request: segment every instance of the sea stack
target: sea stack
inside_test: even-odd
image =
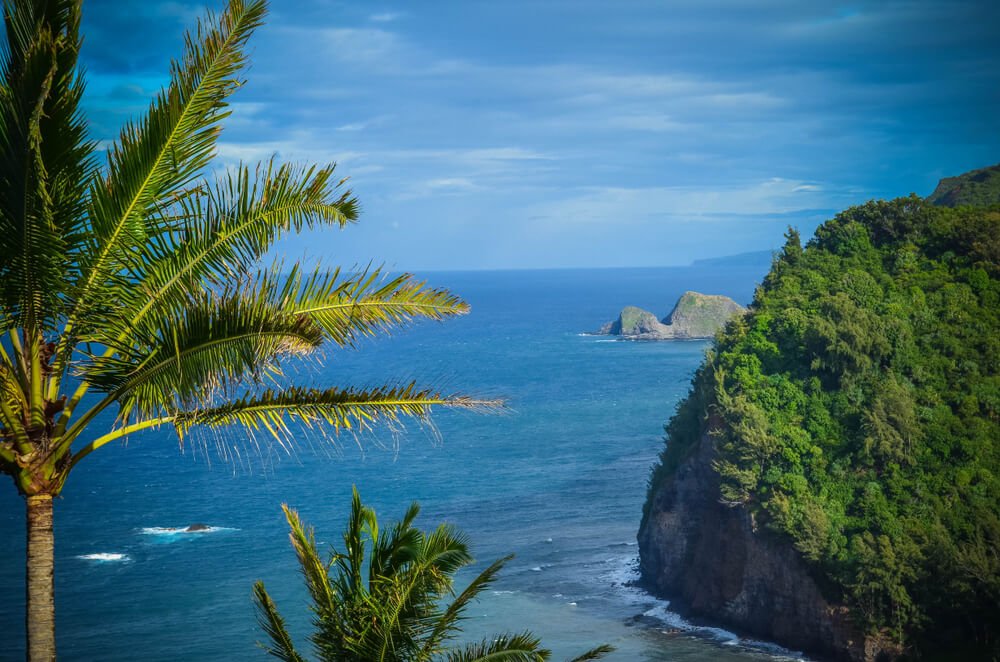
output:
[[[659,321],[651,312],[632,306],[625,307],[616,319],[604,325],[597,333],[601,335],[613,335],[632,340],[671,340],[712,338],[719,329],[733,316],[744,313],[745,309],[729,297],[718,295],[708,295],[688,290],[681,296],[668,316]]]

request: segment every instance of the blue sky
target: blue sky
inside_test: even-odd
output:
[[[789,224],[807,234],[837,210],[876,197],[929,193],[939,178],[1000,161],[1000,2],[823,2],[687,0],[464,0],[396,3],[272,0],[269,21],[254,37],[247,85],[237,93],[220,147],[220,164],[262,160],[276,153],[283,161],[336,162],[362,202],[362,222],[343,231],[316,233],[283,241],[276,254],[350,265],[375,260],[403,270],[684,265],[694,259],[775,248]],[[85,0],[83,59],[88,71],[87,105],[95,138],[113,139],[122,121],[142,111],[165,80],[168,61],[179,53],[183,33],[206,8],[220,9],[222,2]]]

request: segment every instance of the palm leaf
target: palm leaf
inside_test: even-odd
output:
[[[327,274],[317,271],[309,278],[299,278],[295,272],[283,289],[296,293],[296,300],[292,309],[298,314],[308,315],[324,330],[330,340],[341,346],[351,345],[357,337],[370,336],[407,323],[417,317],[438,320],[467,313],[469,308],[467,304],[445,290],[425,287],[425,283],[416,280],[408,273],[384,281],[382,269],[376,268],[341,280],[339,270]]]
[[[380,387],[369,389],[345,388],[316,389],[293,387],[278,391],[270,389],[217,406],[180,412],[174,418],[175,427],[182,436],[195,426],[219,427],[237,425],[253,430],[264,429],[276,435],[285,430],[289,419],[311,425],[322,423],[333,426],[335,430],[365,431],[375,422],[398,423],[404,416],[425,420],[433,406],[442,406],[478,410],[496,409],[502,405],[499,401],[479,400],[462,396],[449,396],[427,389],[418,389],[414,382],[402,386]]]
[[[436,606],[441,598],[451,590],[453,573],[474,561],[469,553],[466,537],[447,525],[440,525],[433,533],[420,536],[414,558],[402,566],[402,572],[380,577],[371,590],[372,600],[378,603],[379,615],[378,640],[380,644],[377,659],[395,659],[388,655],[393,650],[405,650],[415,654],[421,649],[419,641],[433,631],[442,614]]]
[[[253,174],[246,165],[225,174],[212,192],[204,196],[191,196],[182,203],[180,229],[166,241],[154,241],[144,248],[145,257],[132,273],[135,282],[127,308],[134,312],[127,317],[140,322],[149,312],[180,304],[194,291],[230,282],[234,274],[249,273],[257,261],[284,232],[324,226],[341,226],[357,219],[357,202],[350,191],[338,191],[342,182],[333,181],[334,165],[321,168],[305,168],[286,165],[277,166],[273,161],[258,166]]]
[[[459,622],[466,607],[484,590],[494,582],[498,573],[509,560],[513,558],[512,554],[495,561],[480,573],[469,584],[452,602],[437,621],[433,630],[426,640],[419,659],[425,660],[440,651],[445,641],[459,634],[461,630]]]
[[[7,40],[2,62],[2,84],[0,88],[0,289],[5,314],[0,319],[0,332],[16,326],[40,331],[56,329],[66,304],[66,284],[75,269],[84,225],[84,190],[94,166],[92,158],[93,144],[86,139],[86,125],[78,109],[84,86],[75,69],[80,45],[79,30],[80,2],[69,0],[55,0],[48,2],[5,3],[4,12]]]
[[[67,322],[67,333],[75,330],[76,323],[89,317],[89,313],[107,299],[104,290],[113,286],[114,275],[131,263],[130,249],[144,245],[150,238],[171,230],[171,215],[162,213],[170,204],[191,194],[186,188],[211,160],[219,131],[219,122],[228,115],[225,99],[242,84],[237,75],[246,62],[244,47],[253,30],[261,24],[266,8],[265,0],[229,0],[225,11],[216,19],[210,14],[206,21],[200,21],[194,35],[186,34],[184,58],[172,64],[170,85],[159,93],[142,121],[125,125],[117,142],[109,148],[106,172],[91,188],[89,213],[93,235],[93,248],[83,261],[84,278],[77,294],[77,302]]]
[[[445,659],[449,662],[543,662],[552,656],[549,650],[541,648],[541,641],[529,632],[513,635],[507,634],[498,636],[491,640],[469,645],[462,649],[450,652]]]
[[[257,611],[257,619],[260,626],[268,636],[271,642],[270,646],[260,644],[268,654],[286,662],[305,662],[305,658],[301,657],[296,650],[282,618],[270,596],[266,591],[263,583],[259,581],[254,584],[253,592],[254,600]]]
[[[380,535],[376,519],[369,527],[372,549],[369,565],[369,585],[375,584],[380,577],[394,576],[418,557],[424,534],[412,525],[420,510],[419,504],[414,502],[408,508],[402,519],[395,523],[386,535]]]
[[[313,602],[313,609],[320,615],[332,612],[335,608],[335,593],[327,573],[327,565],[320,558],[317,550],[313,528],[304,526],[297,512],[283,503],[282,508],[290,528],[289,537],[297,556],[301,571]]]
[[[603,658],[606,655],[616,650],[615,647],[607,644],[603,644],[593,648],[569,661],[570,662],[587,662]]]
[[[225,392],[247,380],[259,381],[268,375],[277,373],[279,360],[284,356],[305,354],[317,348],[322,340],[322,332],[307,317],[289,315],[274,307],[258,293],[250,291],[231,295],[204,293],[180,313],[142,325],[134,347],[117,347],[115,355],[95,357],[84,367],[83,376],[89,383],[119,403],[124,417],[134,410],[148,416],[188,406],[197,399],[203,401],[214,391]]]

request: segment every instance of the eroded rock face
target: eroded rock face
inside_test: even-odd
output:
[[[805,651],[830,660],[872,661],[894,655],[873,638],[866,638],[853,623],[846,607],[827,602],[797,551],[785,540],[778,540],[756,526],[750,514],[743,507],[730,507],[719,503],[719,479],[712,467],[714,448],[711,436],[705,433],[697,449],[652,496],[638,536],[641,574],[649,589],[672,600],[672,604],[691,613],[796,650]]]
[[[669,327],[675,338],[711,338],[733,316],[745,312],[744,308],[728,297],[720,295],[707,295],[696,292],[688,291],[681,296],[671,313],[663,320]]]
[[[642,336],[660,336],[669,332],[653,313],[634,306],[627,306],[622,310],[617,319],[603,326],[599,332],[603,335]]]
[[[711,338],[734,315],[743,313],[745,309],[730,298],[720,295],[707,295],[689,291],[684,293],[675,305],[671,313],[661,321],[653,313],[634,306],[627,306],[622,310],[617,319],[604,325],[597,333],[601,335],[617,335],[629,339],[646,340],[697,339]]]

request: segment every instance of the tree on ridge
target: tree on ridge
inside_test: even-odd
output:
[[[171,63],[170,84],[157,94],[143,117],[126,124],[101,163],[80,106],[85,82],[79,67],[81,0],[4,0],[5,37],[0,72],[0,470],[9,475],[25,500],[27,524],[26,593],[27,659],[36,662],[55,659],[53,502],[76,464],[106,444],[146,429],[173,426],[181,439],[193,428],[238,426],[269,433],[282,444],[290,440],[294,423],[357,430],[374,422],[426,416],[432,406],[481,407],[492,403],[445,395],[407,383],[371,388],[285,388],[278,380],[283,360],[312,355],[327,341],[343,348],[363,336],[387,331],[417,317],[441,319],[467,312],[467,305],[447,291],[429,288],[407,275],[389,278],[376,269],[357,274],[294,265],[289,272],[259,262],[279,237],[306,229],[343,227],[357,218],[357,200],[334,175],[334,165],[306,166],[267,161],[207,178],[223,120],[229,115],[226,100],[242,83],[246,42],[266,16],[266,0],[229,0],[221,15],[209,14],[186,39],[183,57]],[[96,429],[95,418],[110,407],[118,410],[112,429]]]

